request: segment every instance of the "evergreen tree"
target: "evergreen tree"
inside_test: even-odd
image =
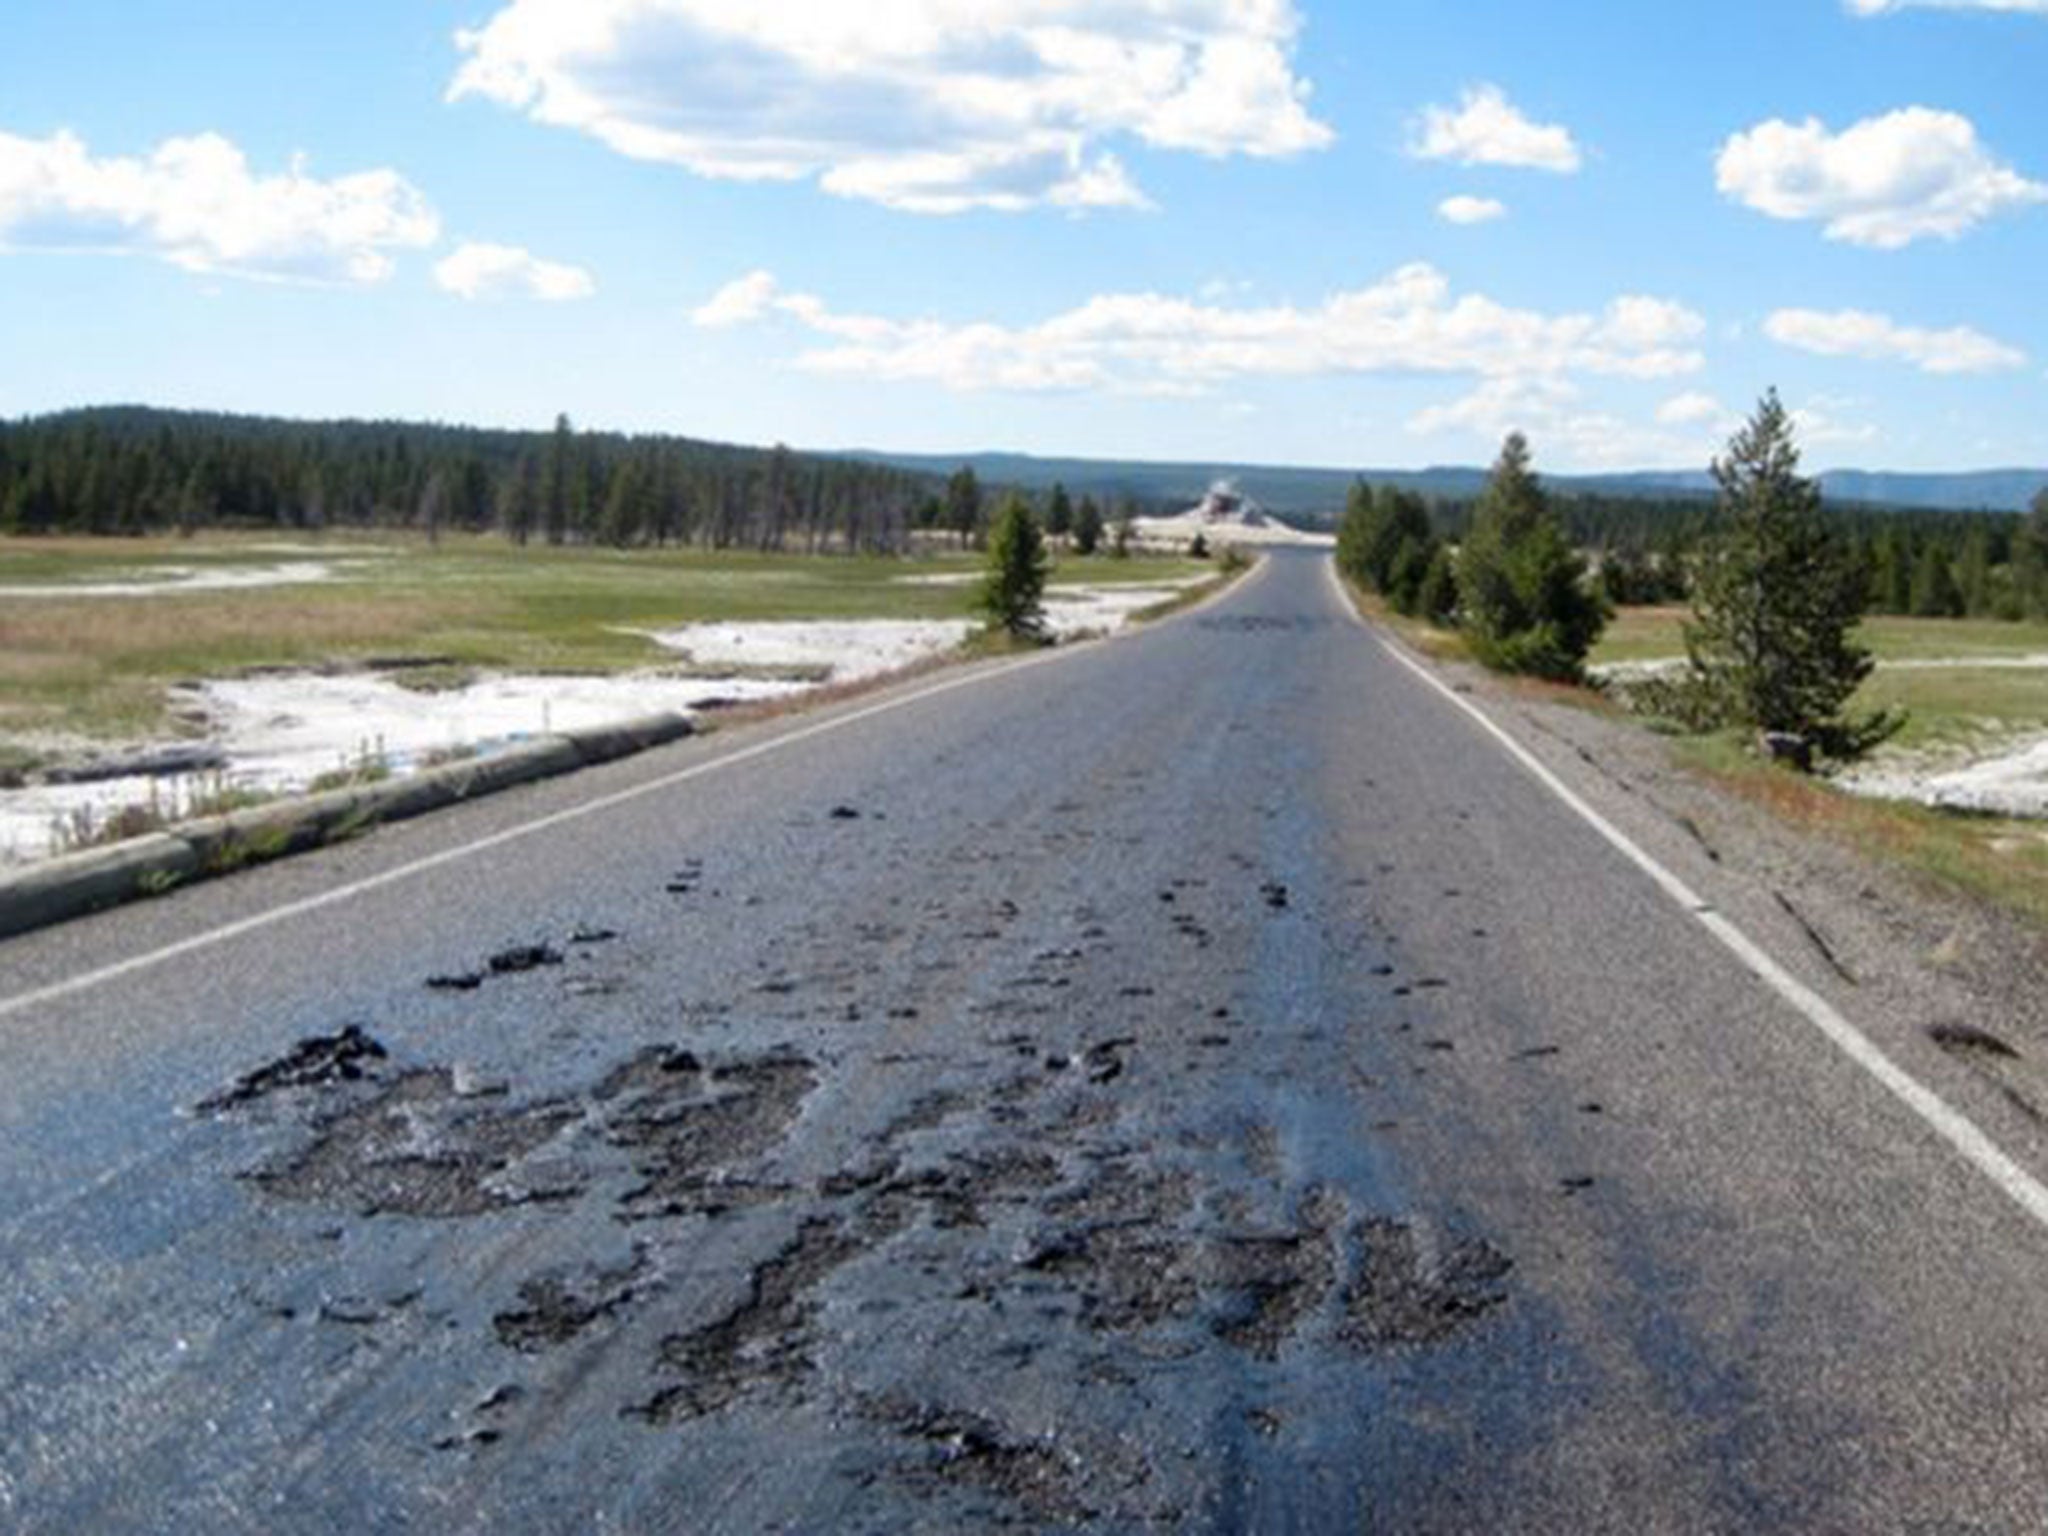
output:
[[[1964,611],[1963,594],[1956,580],[1945,550],[1936,542],[1930,541],[1923,548],[1915,567],[1911,592],[1911,613],[1917,617],[1944,618],[1961,617]]]
[[[983,494],[977,477],[971,466],[963,466],[949,477],[945,491],[945,525],[957,538],[963,547],[979,533],[983,512]]]
[[[988,564],[979,603],[994,625],[1016,638],[1042,638],[1044,628],[1043,593],[1049,569],[1042,531],[1022,495],[1012,493],[1004,500],[993,521],[989,539]]]
[[[1056,482],[1052,487],[1048,500],[1044,532],[1051,538],[1065,540],[1072,532],[1074,521],[1074,509],[1072,500],[1063,483]]]
[[[1137,507],[1128,496],[1119,502],[1116,518],[1111,531],[1111,557],[1118,559],[1127,558],[1132,552],[1136,536]]]
[[[546,542],[560,546],[566,539],[571,519],[572,482],[581,481],[574,460],[574,432],[568,415],[562,414],[556,418],[547,458],[543,503]]]
[[[1508,437],[1475,509],[1457,573],[1464,619],[1475,654],[1490,667],[1563,681],[1578,679],[1585,657],[1609,616],[1603,601],[1587,587],[1585,560],[1575,552],[1531,465],[1527,439],[1515,432]]]
[[[1843,710],[1872,667],[1870,655],[1848,639],[1862,615],[1867,590],[1845,542],[1826,520],[1817,481],[1801,476],[1790,417],[1772,390],[1712,467],[1720,492],[1721,529],[1696,570],[1694,622],[1686,627],[1686,644],[1695,676],[1732,717],[1764,732],[1791,735],[1827,756],[1852,757],[1872,747],[1902,723],[1887,714],[1851,719]]]
[[[1338,534],[1337,559],[1339,570],[1359,585],[1388,597],[1394,608],[1404,613],[1413,612],[1422,579],[1437,547],[1427,504],[1414,493],[1391,487],[1369,488],[1362,480],[1352,486]]]
[[[1417,594],[1415,610],[1432,624],[1447,627],[1455,622],[1459,601],[1455,564],[1447,546],[1438,543],[1430,560]]]
[[[1989,531],[1981,523],[1973,527],[1965,539],[1955,575],[1961,592],[1962,611],[1973,618],[1990,614],[1995,606],[1992,577],[1991,541]]]
[[[539,500],[539,469],[531,456],[523,456],[501,487],[498,513],[501,527],[517,546],[526,546],[534,527]]]
[[[645,479],[641,467],[636,461],[628,460],[613,476],[607,493],[601,528],[603,541],[617,548],[627,547],[639,541],[644,531],[648,514]]]
[[[2034,498],[2014,544],[2014,579],[2019,605],[2026,616],[2033,618],[2048,618],[2048,489],[2043,489]]]
[[[1100,546],[1104,530],[1104,521],[1100,507],[1091,495],[1083,495],[1076,512],[1072,536],[1074,550],[1085,557],[1095,554]]]

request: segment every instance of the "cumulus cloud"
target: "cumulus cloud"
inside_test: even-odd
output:
[[[1448,222],[1459,225],[1476,225],[1494,221],[1505,217],[1508,211],[1505,204],[1497,200],[1459,194],[1444,200],[1438,207],[1439,216]]]
[[[1930,374],[1972,374],[2014,370],[2026,366],[2024,352],[1966,326],[1937,330],[1901,325],[1882,314],[1852,309],[1829,311],[1782,309],[1766,318],[1765,333],[1779,344],[1824,356],[1907,362]]]
[[[1544,456],[1567,466],[1591,469],[1696,467],[1709,461],[1713,446],[1712,436],[1696,430],[1698,422],[1645,424],[1587,404],[1582,390],[1570,380],[1553,376],[1487,378],[1465,397],[1421,410],[1404,424],[1415,436],[1462,435],[1490,445],[1514,430],[1528,434]]]
[[[1697,391],[1682,393],[1663,402],[1656,412],[1656,419],[1660,425],[1681,427],[1716,426],[1732,422],[1734,416],[1717,398],[1707,393]]]
[[[1822,220],[1828,239],[1892,250],[1926,237],[1955,239],[2000,211],[2048,200],[2048,189],[1994,159],[1980,142],[1972,121],[1958,114],[1914,106],[1862,121],[1836,135],[1812,117],[1799,124],[1773,119],[1730,137],[1721,150],[1717,165],[1718,188],[1725,196],[1778,220]]]
[[[434,266],[435,281],[443,290],[468,300],[527,298],[555,302],[583,299],[595,294],[595,282],[588,271],[574,266],[540,259],[521,247],[475,242],[463,244]]]
[[[285,281],[368,283],[383,280],[394,270],[389,251],[429,246],[439,238],[438,220],[422,195],[393,170],[377,169],[321,181],[297,160],[282,174],[256,175],[239,147],[217,133],[168,139],[144,157],[95,157],[79,137],[61,132],[45,140],[0,133],[0,244],[16,249],[64,249],[153,255],[191,271]]]
[[[1570,131],[1562,126],[1535,123],[1514,106],[1498,86],[1483,84],[1466,90],[1457,109],[1433,105],[1424,110],[1411,143],[1411,151],[1417,158],[1450,160],[1463,165],[1488,165],[1536,169],[1565,174],[1578,172],[1583,156]]]
[[[790,181],[814,178],[826,191],[912,212],[1144,206],[1145,198],[1110,145],[1121,141],[1212,156],[1285,156],[1326,146],[1332,133],[1309,112],[1309,88],[1292,67],[1298,20],[1292,0],[1162,0],[1104,5],[1082,0],[791,0],[753,5],[724,0],[512,0],[480,27],[456,34],[463,58],[448,95],[482,98],[525,112],[538,122],[581,131],[632,159],[676,164],[708,178]]]
[[[1791,409],[1790,417],[1799,441],[1804,448],[1860,445],[1876,442],[1881,434],[1875,424],[1844,419],[1837,413],[1857,409],[1857,402],[1826,396],[1819,397]]]
[[[1511,308],[1478,294],[1455,295],[1446,276],[1426,264],[1413,264],[1368,287],[1336,293],[1315,306],[1234,307],[1150,293],[1107,294],[1035,324],[1016,327],[989,322],[904,321],[835,311],[816,295],[788,291],[768,272],[753,272],[721,289],[693,313],[701,326],[731,326],[781,319],[829,341],[799,354],[796,366],[819,374],[937,383],[955,390],[1053,391],[1095,389],[1153,395],[1201,393],[1236,378],[1418,372],[1528,378],[1577,372],[1644,378],[1681,376],[1704,366],[1695,344],[1706,327],[1697,313],[1668,300],[1628,295],[1597,312],[1552,314]]]

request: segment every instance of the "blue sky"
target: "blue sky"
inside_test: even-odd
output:
[[[27,0],[10,6],[0,66],[0,415],[110,402],[543,426],[562,410],[582,424],[759,442],[1385,466],[1481,462],[1517,427],[1551,470],[1701,465],[1766,385],[1799,410],[1810,465],[1916,469],[2048,464],[2048,0],[1731,0],[1710,4],[1076,0],[361,0],[344,7],[154,0]]]

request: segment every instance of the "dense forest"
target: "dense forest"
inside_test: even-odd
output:
[[[501,533],[519,543],[694,544],[718,548],[892,551],[905,547],[910,529],[943,515],[942,488],[933,477],[870,463],[688,440],[576,431],[565,417],[548,434],[381,422],[308,422],[112,407],[0,424],[0,531],[19,533],[135,534],[206,527],[311,531],[332,527]]]
[[[1866,575],[1872,612],[1930,617],[2048,617],[2048,487],[2043,488],[2031,513],[1948,512],[1880,507],[1829,500],[1829,516],[1845,529],[1852,556]],[[1719,511],[1713,496],[1675,492],[1666,496],[1555,494],[1550,500],[1575,545],[1596,553],[1596,568],[1610,600],[1620,605],[1680,601],[1688,595],[1688,558],[1718,526]],[[1466,499],[1423,502],[1436,533],[1455,541],[1468,528],[1474,503]],[[1381,495],[1413,495],[1380,488]]]

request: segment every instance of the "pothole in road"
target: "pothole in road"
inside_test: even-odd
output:
[[[592,1093],[592,1117],[603,1140],[627,1152],[643,1182],[620,1199],[620,1215],[634,1219],[702,1213],[709,1201],[727,1209],[736,1203],[757,1203],[750,1191],[773,1191],[773,1186],[737,1185],[714,1176],[771,1149],[785,1137],[818,1079],[815,1063],[795,1054],[779,1054],[707,1068],[694,1053],[672,1046],[646,1050],[607,1076]]]
[[[584,1184],[574,1173],[538,1178],[517,1176],[512,1166],[578,1120],[577,1108],[559,1101],[514,1108],[482,1107],[456,1093],[453,1072],[433,1067],[404,1072],[368,1102],[352,1105],[318,1122],[312,1142],[288,1163],[249,1175],[266,1191],[282,1199],[352,1210],[364,1215],[392,1214],[434,1218],[467,1217],[537,1200],[574,1198]]]

